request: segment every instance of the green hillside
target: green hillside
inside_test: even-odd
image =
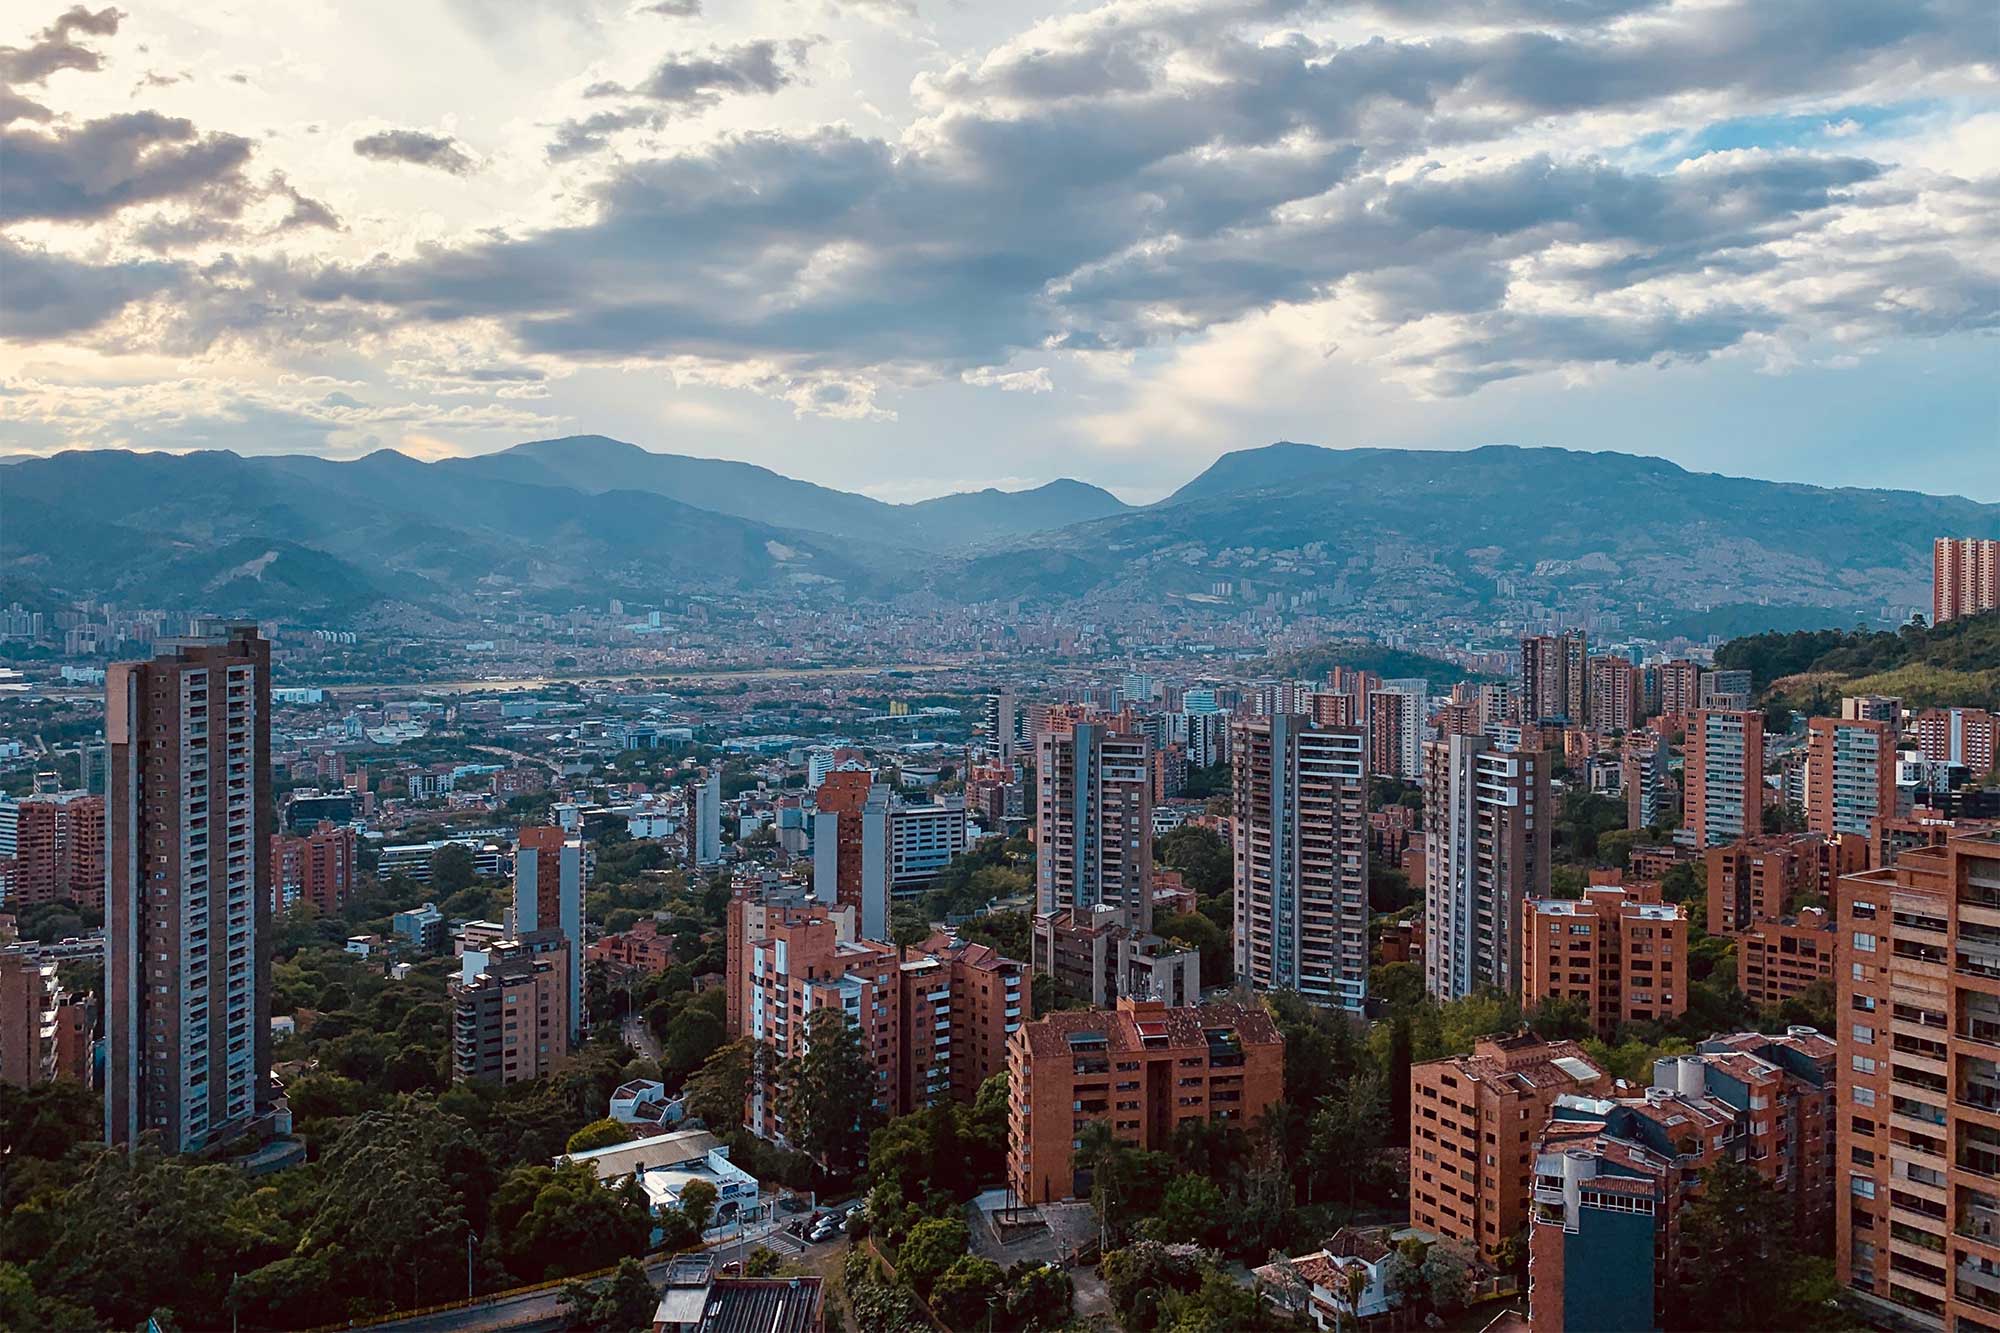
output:
[[[1322,643],[1309,648],[1272,656],[1268,661],[1268,672],[1289,679],[1321,679],[1335,665],[1374,673],[1385,678],[1426,678],[1434,689],[1479,677],[1454,663],[1426,655],[1394,649],[1372,641],[1353,640]]]
[[[1898,696],[1911,706],[1969,706],[2000,709],[2000,612],[1990,612],[1930,628],[1914,623],[1895,631],[1829,630],[1760,634],[1732,640],[1717,650],[1717,666],[1750,670],[1756,687],[1799,709],[1824,713],[1835,707],[1841,694],[1877,693]]]

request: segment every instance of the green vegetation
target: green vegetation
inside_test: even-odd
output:
[[[1755,635],[1726,642],[1716,653],[1717,666],[1750,670],[1757,689],[1774,691],[1774,699],[1810,715],[1837,715],[1838,698],[1843,694],[1880,693],[1899,695],[1911,706],[1973,706],[2000,709],[2000,612],[1990,612],[1927,628],[1919,619],[1894,631],[1827,630]]]
[[[1289,679],[1323,679],[1335,665],[1372,673],[1385,678],[1425,677],[1434,686],[1448,686],[1462,681],[1484,679],[1451,662],[1421,654],[1395,649],[1367,640],[1331,641],[1293,652],[1271,656],[1265,665],[1266,672]]]

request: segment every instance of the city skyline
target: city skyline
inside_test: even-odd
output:
[[[1108,4],[1041,18],[912,4],[716,7],[687,3],[518,17],[474,5],[299,12],[281,34],[202,11],[47,10],[0,37],[9,195],[0,235],[15,281],[0,329],[0,454],[95,446],[443,457],[594,430],[658,451],[733,458],[893,500],[1077,476],[1139,503],[1158,498],[1222,452],[1275,440],[1425,449],[1507,442],[1658,454],[1689,468],[1836,485],[1880,485],[1882,450],[1980,500],[2000,499],[1989,332],[1994,320],[1992,32],[1979,13],[1945,4],[1883,12],[1749,4],[1459,7]]]

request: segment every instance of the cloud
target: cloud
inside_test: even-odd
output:
[[[0,224],[34,218],[73,222],[102,219],[132,205],[217,192],[248,192],[242,171],[253,150],[249,140],[232,134],[199,132],[191,121],[141,110],[47,130],[0,130],[0,175],[8,184],[0,194]]]
[[[678,108],[697,110],[714,106],[730,95],[772,95],[797,80],[805,60],[816,39],[803,38],[786,41],[762,39],[725,47],[711,47],[705,52],[684,52],[666,56],[645,78],[628,88],[615,84],[600,84],[586,91],[591,96],[631,95]]]
[[[356,139],[351,147],[358,156],[380,161],[396,161],[435,169],[456,175],[465,175],[476,169],[476,162],[453,138],[413,129],[393,129],[381,131]]]
[[[668,17],[698,17],[702,11],[702,0],[654,0],[653,3],[641,5],[637,12]]]
[[[65,11],[25,47],[0,46],[0,84],[39,84],[60,70],[96,71],[102,68],[102,54],[74,39],[77,34],[101,37],[115,35],[125,14],[113,7],[92,11],[79,4]]]
[[[0,340],[30,342],[68,337],[96,329],[133,303],[172,289],[186,281],[186,271],[178,265],[153,261],[106,264],[90,264],[15,243],[0,234],[0,268],[6,272],[5,300],[0,302]]]

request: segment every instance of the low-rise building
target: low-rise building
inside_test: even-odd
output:
[[[558,932],[531,932],[521,938],[503,941],[485,950],[467,950],[462,956],[462,972],[447,985],[454,1011],[453,1042],[454,1081],[506,1084],[531,1080],[553,1071],[568,1054],[568,1002],[567,956]],[[553,941],[532,939],[534,935],[555,937]]]
[[[1200,958],[1197,950],[1173,948],[1159,936],[1125,925],[1126,913],[1108,904],[1086,909],[1068,908],[1037,914],[1032,923],[1032,953],[1035,971],[1052,977],[1059,988],[1097,1008],[1108,1007],[1123,996],[1156,999],[1175,1007],[1200,1001]]]
[[[665,970],[674,963],[674,939],[655,919],[637,921],[628,931],[605,935],[589,945],[585,954],[587,962],[603,962],[618,975],[647,975]]]
[[[1667,1021],[1687,1010],[1687,923],[1678,906],[1662,903],[1657,884],[1589,886],[1581,900],[1529,899],[1522,904],[1521,1001],[1528,1008],[1544,1000],[1565,999],[1582,1004],[1599,1036],[1611,1038],[1623,1023]]]
[[[682,1194],[689,1184],[699,1180],[715,1188],[716,1200],[706,1235],[721,1235],[763,1216],[759,1181],[730,1160],[729,1144],[706,1130],[688,1130],[641,1138],[597,1149],[565,1154],[554,1159],[556,1164],[575,1163],[591,1167],[601,1185],[612,1188],[633,1179],[647,1195],[649,1207],[656,1216],[680,1206]]]
[[[420,905],[394,913],[391,924],[391,932],[411,948],[427,955],[442,951],[446,938],[447,924],[443,914],[434,903],[428,901]]]
[[[1022,1026],[1009,1042],[1009,1185],[1027,1205],[1077,1197],[1088,1190],[1075,1171],[1074,1147],[1085,1124],[1106,1123],[1117,1141],[1145,1150],[1163,1151],[1178,1126],[1191,1120],[1246,1127],[1282,1096],[1285,1042],[1263,1007],[1232,1002],[1173,1008],[1158,1002],[1121,998],[1113,1010],[1061,1011]]]
[[[1471,1054],[1411,1066],[1410,1225],[1441,1237],[1473,1246],[1489,1261],[1527,1224],[1530,1198],[1529,1168],[1532,1145],[1558,1096],[1594,1095],[1609,1087],[1609,1075],[1589,1060],[1576,1042],[1549,1043],[1528,1032],[1480,1038]]]
[[[824,1333],[823,1279],[815,1275],[779,1278],[750,1278],[723,1276],[717,1274],[714,1254],[680,1254],[670,1260],[651,1325],[652,1333]]]
[[[1321,1333],[1340,1333],[1388,1312],[1395,1303],[1387,1284],[1387,1259],[1395,1252],[1385,1237],[1342,1227],[1320,1251],[1294,1256],[1253,1270],[1267,1297],[1294,1314],[1305,1316]],[[1285,1294],[1292,1284],[1280,1269],[1289,1269],[1299,1288],[1286,1300]]]

